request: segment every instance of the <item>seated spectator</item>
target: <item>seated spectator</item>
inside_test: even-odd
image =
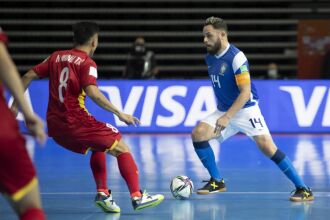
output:
[[[267,78],[270,79],[279,79],[280,77],[278,71],[278,67],[276,63],[270,63],[268,66],[267,74]]]
[[[154,52],[150,50],[147,50],[145,45],[145,41],[143,37],[137,37],[134,43],[132,50],[128,55],[126,66],[125,71],[124,69],[123,77],[129,79],[155,79],[158,74],[159,70],[156,66],[156,60]]]

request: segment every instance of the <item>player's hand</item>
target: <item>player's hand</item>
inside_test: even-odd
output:
[[[30,115],[24,115],[26,125],[29,130],[32,134],[37,140],[39,144],[44,144],[46,140],[47,136],[44,129],[44,124],[42,120],[36,115],[32,115],[34,114]]]
[[[131,124],[135,126],[135,127],[140,124],[139,118],[138,120],[136,117],[135,117],[131,115],[123,113],[120,113],[118,116],[120,120],[128,125],[132,125]]]
[[[13,103],[11,107],[10,108],[10,109],[14,115],[16,118],[17,116],[19,111],[18,108],[17,104]]]
[[[216,122],[216,126],[214,130],[214,133],[217,137],[221,135],[221,131],[225,129],[228,125],[230,121],[230,118],[226,115],[225,114],[223,115],[219,118],[218,119]]]

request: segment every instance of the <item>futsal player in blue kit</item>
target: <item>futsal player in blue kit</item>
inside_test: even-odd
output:
[[[297,172],[289,158],[277,147],[273,141],[263,116],[258,105],[258,96],[257,91],[250,78],[249,68],[249,64],[247,59],[243,52],[228,42],[228,31],[226,23],[223,19],[216,17],[210,17],[205,22],[203,30],[204,43],[208,52],[205,59],[208,69],[208,73],[212,83],[214,92],[218,102],[217,110],[203,120],[193,129],[192,134],[193,145],[197,154],[205,168],[207,169],[211,177],[205,186],[197,190],[197,193],[203,195],[211,193],[226,191],[225,183],[216,165],[214,153],[208,141],[215,138],[221,143],[238,132],[242,132],[253,139],[261,151],[275,163],[292,182],[296,188],[289,200],[297,202],[314,200],[313,194],[311,190],[298,175]]]

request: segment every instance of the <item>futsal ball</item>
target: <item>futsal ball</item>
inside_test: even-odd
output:
[[[176,177],[172,179],[170,187],[171,192],[175,199],[187,199],[191,196],[194,189],[193,183],[189,177],[181,175],[180,176],[176,176]]]

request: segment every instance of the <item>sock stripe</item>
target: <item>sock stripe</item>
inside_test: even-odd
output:
[[[209,142],[207,141],[203,141],[199,142],[193,142],[193,145],[195,149],[201,149],[210,147]]]
[[[287,156],[279,149],[277,149],[275,153],[270,159],[272,160],[277,164],[278,164]]]

